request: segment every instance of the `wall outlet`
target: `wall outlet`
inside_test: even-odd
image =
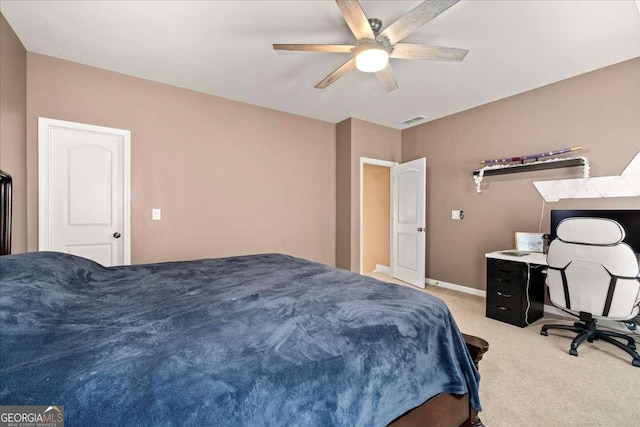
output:
[[[152,220],[161,220],[161,209],[155,208],[153,209],[152,210]]]
[[[464,217],[464,211],[462,210],[452,210],[452,213],[451,218],[454,219],[463,219]]]

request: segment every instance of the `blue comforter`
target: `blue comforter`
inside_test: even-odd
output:
[[[0,405],[64,405],[67,426],[129,425],[269,426],[382,426],[439,393],[470,394],[473,406],[479,409],[478,376],[454,320],[443,301],[424,293],[289,256],[273,254],[106,268],[89,260],[65,254],[42,252],[0,257]]]

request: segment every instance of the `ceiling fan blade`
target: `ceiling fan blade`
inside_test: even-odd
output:
[[[375,39],[375,36],[366,16],[363,11],[359,2],[352,0],[335,0],[342,13],[346,22],[357,40],[366,39]]]
[[[388,93],[399,88],[398,87],[392,68],[389,63],[385,68],[377,72],[376,71],[376,75],[379,80],[382,84]]]
[[[421,26],[432,20],[451,7],[456,4],[459,0],[427,0],[417,6],[406,14],[401,17],[384,30],[380,35],[388,38],[392,45],[400,41],[415,31]]]
[[[391,58],[404,59],[420,59],[446,61],[462,61],[470,51],[463,49],[435,46],[431,46],[416,44],[398,43],[393,46],[393,50],[390,55]]]
[[[273,44],[273,50],[298,51],[328,52],[331,53],[351,53],[355,46],[349,45],[342,45],[320,44]]]
[[[355,58],[351,58],[351,59],[339,67],[327,76],[314,87],[318,89],[323,89],[327,87],[333,83],[339,78],[345,74],[349,71],[355,68]]]

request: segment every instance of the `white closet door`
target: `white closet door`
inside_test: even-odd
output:
[[[129,187],[129,131],[55,120],[40,118],[39,126],[40,182],[40,250],[60,251],[91,259],[105,266],[130,264]]]

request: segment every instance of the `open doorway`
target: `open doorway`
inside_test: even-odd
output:
[[[360,274],[368,274],[375,272],[390,274],[391,222],[391,167],[398,163],[374,159],[361,158],[360,167],[361,188],[360,195],[360,249]]]
[[[425,205],[426,195],[426,158],[421,158],[399,164],[393,162],[364,158],[360,158],[360,261],[359,270],[361,274],[369,274],[373,272],[380,272],[421,288],[425,288],[426,246],[426,209]]]

